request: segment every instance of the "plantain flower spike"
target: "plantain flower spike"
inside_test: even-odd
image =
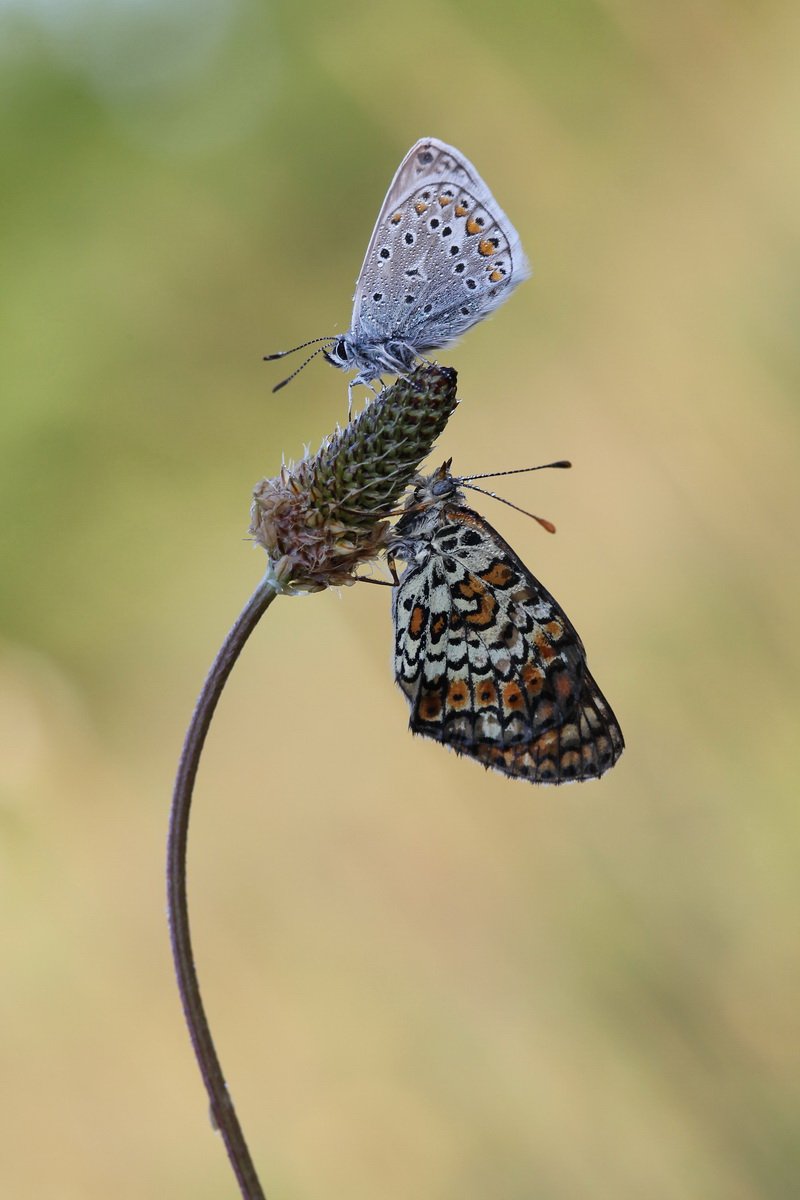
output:
[[[316,454],[282,467],[279,476],[263,480],[254,487],[250,532],[255,542],[264,548],[269,558],[267,576],[278,591],[291,595],[354,583],[354,569],[381,553],[389,526],[387,520],[457,406],[455,370],[426,363],[381,392],[357,417],[324,441]]]

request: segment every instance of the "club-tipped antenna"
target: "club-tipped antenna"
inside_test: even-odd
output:
[[[563,469],[571,468],[572,464],[567,460],[561,460],[550,463],[508,470],[457,477],[458,482],[465,482],[476,479],[481,479],[504,476],[514,474],[531,472],[542,469],[550,469],[552,468]]]
[[[571,467],[572,463],[564,459],[552,463],[510,470],[459,477],[457,482],[461,485],[495,499],[535,520],[549,533],[556,533],[556,527],[552,522],[528,511],[501,496],[472,484],[469,480],[489,478],[533,471],[541,469],[557,468],[562,469]]]
[[[272,361],[277,360],[313,345],[323,342],[332,342],[336,340],[334,336],[322,337],[313,339],[292,348],[263,356],[263,361]]]
[[[272,388],[272,392],[275,393],[284,387],[296,377],[316,356],[324,351],[325,347],[320,345],[295,371]],[[281,357],[281,355],[275,355],[271,357]],[[291,353],[290,350],[284,353]]]
[[[488,490],[469,484],[462,485],[501,502],[538,522],[546,531],[553,534],[557,531],[554,524],[545,518],[539,516]]]

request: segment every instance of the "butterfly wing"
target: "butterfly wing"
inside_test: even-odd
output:
[[[350,335],[357,345],[381,343],[394,338],[422,352],[450,344],[507,298],[513,288],[531,273],[516,231],[473,166],[458,150],[431,137],[418,141],[401,162],[384,200],[357,280]]]
[[[614,765],[625,747],[622,732],[611,709],[589,672],[585,669],[577,706],[564,722],[525,744],[502,746],[485,742],[478,745],[471,752],[484,766],[497,769],[508,775],[526,778],[534,782],[560,783],[599,777]]]
[[[441,520],[429,544],[429,553],[404,573],[394,597],[396,678],[411,706],[410,728],[509,775],[556,783],[599,776],[616,762],[625,744],[618,723],[588,671],[581,639],[561,608],[496,531],[476,513],[464,507],[442,505]]]

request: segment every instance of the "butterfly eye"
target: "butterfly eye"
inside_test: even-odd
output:
[[[333,348],[332,352],[340,361],[345,362],[348,360],[348,354],[346,342],[344,338],[340,338],[336,343]]]

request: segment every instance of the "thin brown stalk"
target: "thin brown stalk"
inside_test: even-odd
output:
[[[191,945],[187,903],[186,858],[190,805],[202,749],[220,696],[232,668],[260,617],[279,592],[289,595],[353,583],[355,568],[377,557],[385,548],[389,516],[457,405],[455,371],[428,363],[386,389],[343,429],[326,438],[317,454],[281,471],[278,477],[261,481],[254,491],[251,534],[269,555],[267,572],[226,639],[204,684],[185,739],[173,794],[168,847],[168,907],[174,960],[182,1002],[194,1049],[210,1100],[212,1119],[222,1136],[244,1200],[265,1199],[228,1091],[203,1007]]]
[[[186,888],[186,858],[189,818],[194,784],[204,743],[217,703],[235,662],[262,615],[278,593],[274,585],[265,577],[256,589],[227,636],[206,678],[188,728],[175,782],[170,818],[167,860],[167,887],[169,920],[173,957],[184,1012],[198,1063],[209,1097],[212,1119],[221,1134],[244,1200],[266,1200],[243,1135],[212,1038],[201,997],[191,942]]]

